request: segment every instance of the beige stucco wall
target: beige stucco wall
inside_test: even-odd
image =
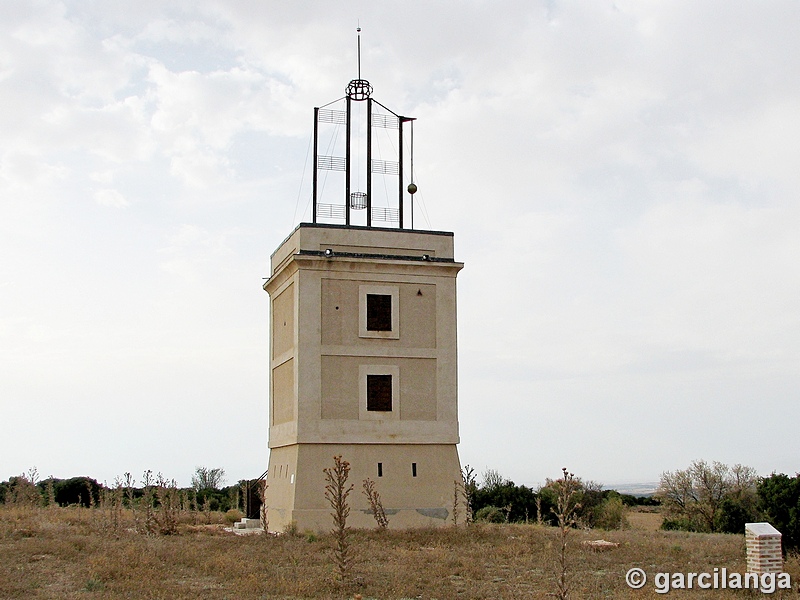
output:
[[[271,351],[270,466],[268,502],[276,523],[302,519],[311,530],[329,519],[324,505],[322,472],[338,449],[352,464],[359,483],[377,463],[396,464],[413,462],[429,465],[414,481],[403,483],[402,476],[384,477],[381,483],[397,512],[396,523],[437,524],[444,509],[452,506],[453,482],[461,473],[456,448],[458,441],[456,327],[456,275],[463,266],[453,260],[453,236],[447,233],[303,225],[290,235],[272,257],[273,272],[264,287],[271,295]],[[369,292],[392,295],[392,332],[374,332],[366,330],[365,301]],[[392,374],[393,410],[386,413],[366,410],[366,374]],[[330,258],[321,254],[327,249],[334,250]],[[362,525],[372,526],[371,516]]]
[[[291,352],[294,348],[295,338],[294,334],[295,330],[295,308],[294,285],[290,284],[276,296],[273,302],[272,309],[273,342],[272,349],[272,355],[273,359],[278,359],[287,352]]]
[[[455,484],[460,478],[460,466],[456,445],[365,445],[361,444],[347,445],[305,444],[273,449],[270,459],[267,494],[269,526],[272,531],[282,531],[293,519],[300,530],[327,531],[332,528],[331,509],[325,498],[324,491],[326,483],[322,469],[333,467],[333,456],[340,455],[351,464],[349,482],[355,486],[348,499],[351,509],[348,526],[370,528],[376,525],[362,488],[363,482],[367,477],[374,481],[392,528],[452,525]],[[459,509],[459,520],[464,521],[465,509],[461,497]],[[377,475],[377,462],[382,462],[382,478]],[[417,477],[412,476],[412,463],[417,463]]]
[[[360,416],[359,404],[362,394],[359,366],[374,362],[376,366],[396,366],[399,370],[399,394],[394,399],[399,419],[409,421],[437,421],[437,385],[436,360],[432,358],[405,358],[377,359],[360,356],[337,356],[323,355],[321,363],[322,398],[321,404],[322,419],[358,420]]]
[[[295,411],[296,401],[294,393],[295,385],[294,359],[290,358],[289,359],[273,368],[272,373],[271,386],[272,390],[271,415],[271,422],[276,425],[282,424],[293,421],[295,417]]]
[[[408,327],[403,326],[401,331],[402,339],[384,339],[379,346],[374,339],[359,338],[359,305],[352,300],[359,297],[359,287],[368,286],[375,282],[338,277],[322,277],[321,315],[322,346],[357,346],[363,348],[372,348],[379,347],[383,351],[388,351],[393,348],[436,348],[436,308],[437,292],[436,285],[417,282],[398,284],[399,296],[400,320],[401,324],[410,323]],[[380,283],[386,283],[384,278]]]

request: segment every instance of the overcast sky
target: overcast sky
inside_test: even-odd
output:
[[[35,466],[42,476],[92,476],[102,481],[151,468],[187,486],[195,466],[224,467],[229,482],[260,475],[267,467],[269,297],[261,288],[272,252],[300,221],[309,220],[310,172],[305,168],[315,107],[339,98],[357,71],[355,25],[362,26],[362,73],[384,105],[416,119],[415,148],[419,227],[455,232],[456,258],[467,265],[458,278],[460,457],[479,471],[492,467],[518,483],[535,484],[567,468],[585,478],[608,484],[651,481],[698,458],[750,465],[763,474],[800,471],[800,35],[800,3],[786,1],[576,0],[350,2],[3,0],[0,14],[0,481]]]

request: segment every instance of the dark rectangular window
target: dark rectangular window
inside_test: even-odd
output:
[[[377,465],[377,469],[378,477],[382,477],[383,476],[383,472],[382,463],[379,462]]]
[[[392,375],[367,375],[367,411],[392,411]]]
[[[412,463],[412,475],[413,477],[417,477],[417,463]]]
[[[392,296],[383,294],[366,294],[367,331],[392,331]]]

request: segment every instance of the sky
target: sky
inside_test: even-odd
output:
[[[460,458],[480,472],[491,467],[518,484],[537,485],[567,467],[582,478],[608,484],[657,481],[662,471],[684,469],[695,459],[753,466],[760,474],[800,471],[800,78],[800,4],[793,0],[729,2],[725,0],[555,0],[362,2],[6,0],[0,4],[0,382],[0,481],[36,466],[41,477],[91,476],[102,482],[150,469],[187,486],[196,466],[225,468],[228,483],[259,476],[267,467],[269,296],[261,289],[273,251],[300,221],[310,221],[308,152],[315,107],[336,100],[357,75],[356,26],[361,25],[362,71],[379,101],[415,121],[416,227],[455,232],[456,260],[466,263],[458,278]]]

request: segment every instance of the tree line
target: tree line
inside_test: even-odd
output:
[[[517,485],[491,468],[482,474],[482,479],[479,483],[473,469],[467,465],[463,470],[464,485],[473,518],[478,521],[522,523],[531,522],[553,526],[557,525],[556,508],[558,492],[558,480],[547,479],[544,485],[536,489],[523,485]],[[602,489],[602,485],[575,477],[576,524],[583,527],[596,527],[606,529],[622,528],[626,525],[625,516],[626,507],[638,505],[657,505],[658,501],[651,498],[622,494],[614,490]]]
[[[91,477],[83,476],[62,479],[53,477],[41,479],[35,469],[30,469],[27,473],[11,477],[6,481],[0,482],[0,503],[22,503],[36,505],[79,506],[90,507],[98,505],[105,494],[115,490],[125,489],[124,498],[138,500],[144,497],[151,485],[152,471],[145,472],[142,481],[137,483],[131,475],[127,473],[110,485],[102,483]],[[173,480],[165,482],[187,506],[199,510],[227,512],[232,509],[257,515],[260,501],[253,481],[243,480],[233,485],[225,486],[225,470],[220,468],[198,467],[192,477],[192,487],[179,488]],[[155,479],[165,480],[160,474]]]
[[[754,469],[738,464],[731,467],[723,463],[694,460],[687,469],[662,473],[655,497],[663,503],[665,515],[662,528],[701,532],[744,533],[745,523],[767,521],[781,532],[784,550],[800,550],[800,474],[790,477],[784,474],[773,473],[768,477],[759,477]]]

